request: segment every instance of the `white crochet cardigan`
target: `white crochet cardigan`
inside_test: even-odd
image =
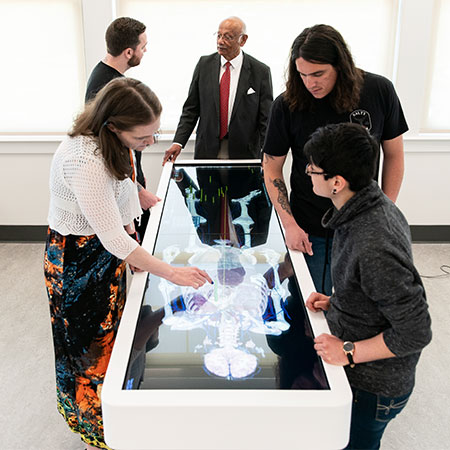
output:
[[[48,221],[50,228],[64,235],[89,235],[96,234],[105,248],[111,253],[121,259],[125,259],[139,244],[129,236],[123,227],[142,215],[136,185],[128,178],[122,181],[117,180],[108,172],[94,138],[85,136],[78,136],[73,138],[68,137],[60,144],[53,158],[50,175],[50,203]]]

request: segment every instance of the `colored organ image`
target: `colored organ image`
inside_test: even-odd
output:
[[[175,330],[186,330],[201,328],[205,331],[204,342],[196,347],[196,351],[204,351],[204,367],[207,373],[230,379],[244,378],[253,375],[258,369],[258,354],[264,357],[264,349],[256,345],[252,339],[252,333],[268,335],[279,335],[290,327],[285,319],[284,300],[286,296],[286,290],[281,284],[278,261],[281,255],[269,250],[261,252],[271,267],[265,275],[255,271],[256,259],[252,252],[235,248],[224,242],[191,256],[189,264],[211,267],[214,262],[217,267],[208,271],[214,281],[214,285],[206,284],[198,290],[186,288],[182,295],[166,304],[163,323]],[[167,295],[168,289],[162,285],[162,291]],[[166,283],[163,279],[161,285]]]

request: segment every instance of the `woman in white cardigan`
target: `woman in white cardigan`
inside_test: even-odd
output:
[[[198,288],[206,282],[212,282],[207,273],[195,267],[172,267],[149,254],[131,236],[133,220],[141,215],[135,178],[132,150],[142,151],[154,142],[154,135],[160,127],[161,104],[155,94],[141,82],[130,78],[119,78],[108,83],[75,121],[73,129],[56,151],[51,165],[49,223],[45,255],[45,278],[49,298],[55,351],[57,395],[58,408],[72,430],[79,433],[89,448],[108,448],[104,441],[101,413],[100,393],[125,301],[126,287],[126,264],[162,277],[176,284]]]

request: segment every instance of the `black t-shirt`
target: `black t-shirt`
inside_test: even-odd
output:
[[[89,78],[87,85],[85,97],[85,102],[87,102],[93,98],[94,98],[98,91],[106,85],[110,80],[120,77],[125,76],[112,67],[100,61],[95,67],[92,72]]]
[[[328,96],[322,99],[315,100],[312,110],[296,110],[291,112],[282,95],[275,99],[270,113],[263,152],[275,156],[285,156],[291,148],[293,158],[291,176],[291,189],[290,202],[292,211],[298,225],[310,234],[318,236],[325,236],[325,231],[321,224],[321,220],[324,214],[332,205],[329,199],[317,196],[313,193],[311,178],[304,173],[307,161],[303,153],[303,147],[313,132],[318,128],[326,125],[347,122],[359,123],[367,128],[378,143],[382,141],[392,139],[406,132],[408,128],[398,97],[391,82],[384,77],[366,72],[358,106],[354,111],[339,114],[331,107]]]

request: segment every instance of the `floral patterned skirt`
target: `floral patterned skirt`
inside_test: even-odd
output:
[[[48,229],[44,263],[45,281],[49,299],[55,354],[57,399],[58,409],[65,419],[72,431],[79,433],[83,441],[96,447],[108,449],[104,441],[101,405],[101,390],[125,302],[126,292],[126,263],[104,249],[96,235],[86,236],[63,236],[54,230]]]

